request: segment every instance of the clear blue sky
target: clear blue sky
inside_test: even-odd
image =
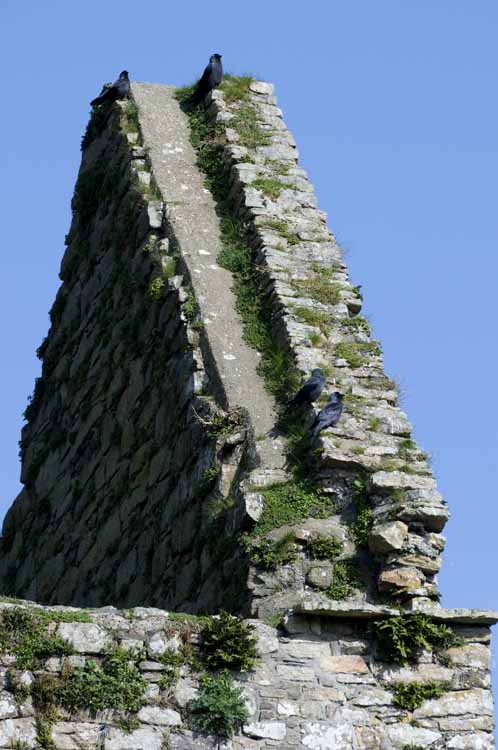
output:
[[[70,201],[80,158],[79,145],[89,112],[88,101],[125,67],[135,80],[185,84],[198,76],[212,51],[222,52],[226,69],[236,73],[249,72],[275,83],[279,101],[333,230],[345,248],[354,283],[363,285],[365,308],[384,347],[387,373],[399,376],[406,392],[404,403],[421,446],[433,454],[436,474],[453,515],[446,529],[448,544],[440,580],[445,606],[498,607],[496,464],[498,411],[496,394],[498,263],[497,247],[498,103],[498,5],[495,0],[389,0],[313,1],[305,3],[220,0],[214,3],[186,3],[74,0],[67,2],[4,0],[2,10],[3,40],[0,49],[2,180],[0,184],[2,220],[0,319],[1,358],[0,489],[2,514],[19,491],[17,447],[22,413],[40,366],[34,354],[48,328],[48,312],[59,284],[58,271],[70,218]]]

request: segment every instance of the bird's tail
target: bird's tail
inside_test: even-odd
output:
[[[192,94],[191,97],[191,103],[195,106],[199,105],[203,99],[203,96],[199,88],[196,88]]]
[[[95,98],[90,102],[90,106],[96,106],[102,104],[106,99],[107,98],[103,95],[102,95]]]

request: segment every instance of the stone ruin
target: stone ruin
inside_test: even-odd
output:
[[[437,489],[426,455],[412,439],[410,422],[398,405],[397,387],[384,373],[380,344],[372,338],[358,287],[351,284],[341,250],[327,226],[269,83],[229,77],[200,110],[189,110],[186,98],[167,85],[132,83],[132,100],[94,111],[83,141],[83,157],[72,203],[73,215],[48,334],[37,352],[44,365],[28,407],[21,442],[23,489],[6,515],[0,543],[1,651],[0,748],[135,750],[214,748],[374,750],[488,750],[493,747],[493,710],[489,670],[490,626],[498,620],[498,612],[441,608],[437,586],[448,508]],[[252,626],[260,657],[254,666],[230,674],[245,703],[245,716],[233,733],[213,734],[196,728],[192,708],[203,689],[203,667],[179,654],[202,651],[204,622],[221,611],[231,611]],[[79,704],[66,698],[72,675],[105,674],[113,652],[130,654],[129,667],[142,687],[139,704]],[[346,408],[338,425],[309,442],[312,408],[292,413],[285,405],[291,390],[317,366],[327,376],[326,392],[341,390]]]

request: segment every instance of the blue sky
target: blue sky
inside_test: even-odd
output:
[[[0,260],[1,421],[0,426],[0,513],[4,513],[19,490],[17,446],[26,401],[40,368],[34,352],[48,329],[48,312],[59,284],[58,271],[70,218],[70,200],[80,159],[79,142],[89,114],[89,100],[124,67],[135,80],[181,84],[190,82],[201,72],[211,52],[222,52],[226,69],[236,73],[249,72],[275,83],[280,105],[298,143],[303,164],[314,182],[321,207],[329,212],[329,224],[344,247],[354,283],[363,285],[365,309],[383,346],[388,374],[399,377],[405,393],[404,404],[422,448],[433,454],[436,475],[453,514],[446,529],[448,544],[440,582],[445,606],[498,607],[496,536],[498,517],[495,477],[498,413],[496,394],[497,338],[495,302],[498,291],[497,221],[498,129],[498,6],[494,0],[405,2],[360,0],[298,3],[254,0],[248,5],[224,0],[209,4],[79,0],[67,2],[4,0],[2,9],[4,36],[0,50],[2,177],[0,184],[3,250]]]

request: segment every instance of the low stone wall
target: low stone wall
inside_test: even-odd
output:
[[[15,602],[0,604],[0,676],[2,683],[0,702],[0,748],[51,748],[55,750],[202,750],[209,748],[268,750],[272,748],[326,750],[403,750],[422,747],[434,750],[491,750],[494,746],[491,732],[493,726],[489,671],[489,623],[496,621],[496,613],[439,609],[438,622],[449,622],[462,644],[436,654],[424,649],[415,663],[403,666],[382,662],[370,622],[386,616],[387,608],[356,609],[350,612],[330,609],[325,615],[310,611],[317,602],[308,602],[308,612],[288,614],[278,629],[257,620],[248,622],[254,626],[260,658],[253,671],[232,674],[236,684],[242,689],[247,713],[243,728],[230,740],[195,731],[193,702],[199,696],[200,680],[205,669],[202,654],[203,621],[148,608],[119,611],[111,607],[98,610],[50,609]],[[108,682],[109,708],[92,712],[85,707],[98,699],[96,686],[103,665],[116,647],[129,653],[130,670],[120,688]],[[422,701],[415,710],[405,710],[394,704],[397,685],[444,685],[440,698]],[[45,633],[29,649],[19,635],[22,622],[19,613],[38,618],[42,612]],[[134,711],[114,710],[112,701],[130,700],[130,685],[142,681]],[[88,669],[93,662],[93,681],[87,682],[84,694],[76,692],[74,671]],[[173,678],[163,680],[173,655],[188,652],[190,663],[178,667]],[[67,710],[67,700],[81,706],[76,712]],[[62,641],[67,654],[51,656],[50,648],[60,654]],[[16,651],[6,651],[6,644],[16,644]],[[59,702],[59,695],[65,695],[66,707]]]

